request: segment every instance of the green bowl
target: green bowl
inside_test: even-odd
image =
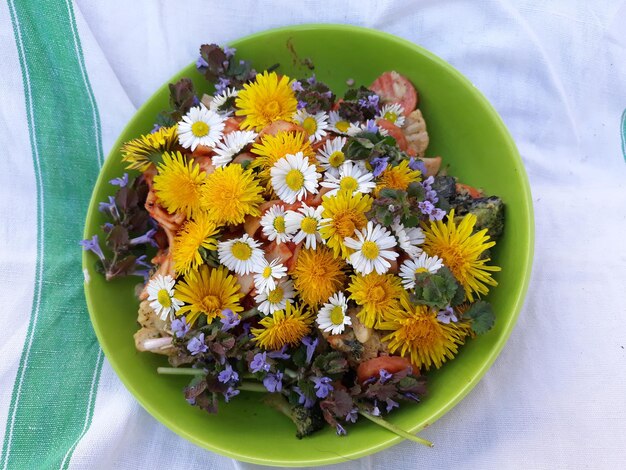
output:
[[[430,135],[429,156],[441,155],[451,174],[471,185],[484,188],[488,193],[501,196],[507,205],[505,234],[493,252],[493,262],[503,268],[496,276],[499,286],[488,295],[497,316],[496,326],[488,333],[470,342],[460,350],[457,358],[429,375],[429,394],[420,404],[404,406],[389,416],[391,422],[414,433],[433,423],[454,406],[475,386],[497,357],[510,334],[522,305],[530,276],[533,251],[534,225],[530,190],[522,162],[511,137],[497,113],[479,91],[452,66],[419,46],[382,32],[350,26],[317,24],[289,27],[262,32],[233,42],[238,57],[249,59],[258,71],[280,62],[280,71],[296,78],[310,74],[304,59],[310,58],[315,66],[315,74],[340,95],[347,88],[346,79],[353,78],[357,84],[369,85],[382,71],[395,70],[410,78],[420,92],[420,107],[425,117]],[[243,393],[228,404],[222,404],[218,415],[210,415],[187,404],[182,393],[186,378],[157,375],[156,368],[166,363],[162,357],[135,351],[133,334],[137,329],[136,319],[138,302],[132,293],[138,278],[107,282],[93,270],[95,258],[85,253],[82,266],[89,271],[91,280],[85,287],[88,308],[97,337],[111,365],[125,385],[147,411],[177,434],[206,449],[240,460],[259,464],[283,466],[307,466],[337,463],[374,453],[399,443],[402,439],[366,420],[349,427],[347,437],[338,438],[331,427],[303,440],[296,439],[294,427],[288,419],[260,403],[259,394]],[[151,130],[155,115],[169,104],[167,83],[145,103],[125,128],[107,159],[96,183],[86,221],[85,238],[99,232],[104,217],[97,211],[98,203],[114,192],[107,182],[123,172],[119,149],[124,142]],[[192,64],[172,78],[172,82],[184,76],[192,78],[198,90],[209,91],[206,83]]]

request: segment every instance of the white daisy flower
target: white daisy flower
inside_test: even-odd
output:
[[[365,132],[370,132],[368,126],[368,122],[364,123],[351,123],[346,133],[350,136],[354,136],[360,133]],[[378,132],[383,136],[387,136],[388,132],[387,130],[377,126]]]
[[[400,268],[400,276],[402,279],[403,286],[407,289],[413,289],[415,286],[415,276],[417,273],[424,272],[436,273],[443,265],[442,261],[438,256],[429,257],[424,251],[415,259],[409,259],[402,264]]]
[[[336,138],[327,140],[317,156],[317,159],[321,166],[326,172],[326,174],[331,174],[335,176],[339,176],[339,167],[346,161],[343,149],[347,141],[345,137],[338,137]]]
[[[321,215],[324,209],[321,205],[317,207],[310,207],[303,203],[301,207],[296,211],[288,211],[285,216],[285,224],[286,232],[293,235],[292,241],[297,244],[304,240],[304,247],[309,248],[316,249],[317,243],[321,243],[322,241],[319,231],[320,225],[322,219]]]
[[[209,109],[215,112],[219,113],[224,116],[230,116],[233,111],[231,110],[224,111],[219,109],[228,101],[228,99],[236,97],[239,91],[234,88],[226,88],[226,89],[213,97],[209,105]]]
[[[351,318],[346,314],[347,310],[347,300],[343,292],[339,292],[330,297],[329,301],[321,308],[316,318],[316,321],[321,331],[325,332],[329,332],[333,335],[340,334],[345,330],[345,327],[351,325]]]
[[[200,106],[192,107],[186,115],[178,123],[178,133],[180,145],[193,151],[200,145],[210,147],[214,147],[221,138],[224,127],[224,118],[215,112],[208,109],[201,103]]]
[[[346,134],[351,123],[349,121],[342,118],[337,111],[329,111],[329,130],[341,134]]]
[[[177,312],[184,303],[176,298],[174,289],[175,281],[171,276],[158,274],[149,282],[146,288],[148,293],[148,299],[151,307],[160,318],[165,321],[171,313]]]
[[[313,114],[308,113],[304,107],[296,112],[294,118],[295,122],[304,128],[309,135],[309,142],[318,142],[327,134],[326,130],[328,129],[328,114],[323,111]]]
[[[276,244],[284,243],[291,240],[291,236],[286,232],[285,221],[285,216],[286,212],[283,206],[277,204],[270,207],[261,218],[260,222],[262,229],[262,233],[267,237],[270,242],[276,240]]]
[[[344,238],[344,245],[356,251],[349,256],[350,263],[358,273],[365,275],[375,271],[379,274],[385,273],[391,266],[390,260],[395,260],[399,254],[392,250],[396,245],[396,240],[387,229],[379,225],[369,221],[366,227],[360,231],[355,231],[356,239],[350,237]]]
[[[422,250],[419,246],[424,242],[425,236],[422,230],[418,227],[406,228],[400,223],[396,221],[392,226],[392,229],[398,241],[400,248],[406,252],[411,258],[415,258],[421,254]]]
[[[278,160],[270,170],[272,186],[279,198],[287,203],[291,204],[304,198],[309,194],[316,194],[318,191],[318,180],[321,175],[317,172],[314,164],[309,164],[308,157],[305,157],[301,151],[294,155],[288,154],[284,157]]]
[[[257,270],[264,260],[263,250],[259,248],[261,244],[245,233],[241,238],[236,238],[218,243],[218,256],[220,263],[237,274],[244,275]]]
[[[279,283],[276,288],[268,292],[262,292],[255,296],[255,300],[258,305],[257,309],[266,315],[274,313],[276,311],[285,309],[288,302],[291,303],[295,295],[292,280],[286,280]]]
[[[234,157],[240,153],[246,146],[254,141],[258,134],[253,131],[244,131],[238,130],[229,133],[224,136],[223,142],[221,142],[216,145],[214,150],[216,155],[212,157],[212,162],[214,166],[221,167],[231,162]]]
[[[341,191],[348,191],[352,194],[356,192],[365,193],[370,193],[377,185],[373,181],[374,177],[372,173],[363,169],[356,165],[351,161],[347,161],[340,167],[338,176],[334,176],[328,173],[326,175],[326,179],[320,183],[321,186],[332,189],[325,194],[330,197]]]
[[[376,117],[378,118],[382,118],[394,124],[399,127],[403,127],[405,120],[404,109],[401,105],[397,103],[384,105]]]
[[[257,266],[254,277],[254,284],[257,292],[268,292],[274,290],[276,287],[276,280],[286,276],[287,269],[284,265],[280,263],[280,259],[277,258],[269,262],[265,259],[263,259],[262,263]]]

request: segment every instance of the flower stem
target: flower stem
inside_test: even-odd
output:
[[[261,383],[250,381],[243,381],[236,387],[244,391],[261,392],[267,392],[267,390]]]
[[[202,369],[188,368],[161,367],[158,367],[156,371],[160,374],[169,375],[188,375],[192,376],[199,375],[206,375],[206,371]]]
[[[429,447],[434,447],[433,443],[429,441],[411,434],[379,417],[376,417],[365,411],[359,410],[359,414],[367,419],[384,428],[396,434],[401,437],[405,438]]]

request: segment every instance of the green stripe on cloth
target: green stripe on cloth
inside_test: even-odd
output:
[[[35,2],[8,0],[22,72],[29,133],[37,187],[38,249],[34,295],[28,330],[12,395],[0,461],[1,469],[59,468],[67,466],[74,448],[90,424],[102,360],[102,354],[89,321],[83,296],[80,250],[77,244],[81,237],[87,205],[102,156],[98,110],[87,76],[71,5],[63,1],[46,0]],[[14,312],[26,316],[28,312]]]

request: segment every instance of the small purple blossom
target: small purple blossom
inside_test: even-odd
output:
[[[418,203],[418,207],[423,214],[426,215],[430,215],[433,211],[435,208],[431,201],[425,200]]]
[[[232,58],[235,54],[237,49],[233,47],[224,46],[223,50],[227,58]]]
[[[432,212],[430,216],[430,220],[442,220],[446,214],[447,213],[443,210],[438,208],[435,208],[433,212]]]
[[[220,317],[220,321],[222,324],[221,331],[227,331],[233,328],[239,324],[241,320],[239,316],[230,309],[226,309],[222,311],[222,317]]]
[[[318,82],[317,81],[315,74],[311,74],[313,75],[306,80],[309,85],[314,85]]]
[[[144,254],[135,259],[135,263],[136,265],[148,268],[152,269],[153,265],[147,262],[147,256]]]
[[[186,398],[186,401],[191,405],[195,405],[196,401],[197,400],[193,397],[189,398]]]
[[[389,372],[384,369],[380,369],[379,376],[380,374],[380,383],[383,384],[389,380],[393,376]]]
[[[185,316],[180,318],[175,318],[171,323],[171,329],[173,334],[178,338],[182,338],[188,333],[190,329],[190,325],[186,321]]]
[[[278,370],[275,374],[271,373],[267,374],[263,380],[263,384],[267,390],[271,393],[280,392],[282,389],[282,383],[283,373]]]
[[[115,178],[109,181],[110,185],[114,185],[121,187],[119,188],[127,186],[129,179],[128,175],[129,174],[125,173],[121,177]]]
[[[227,363],[225,369],[218,374],[218,381],[226,384],[232,381],[236,383],[239,379],[238,373],[232,369],[232,366]]]
[[[306,362],[308,365],[311,361],[314,353],[319,341],[317,337],[313,339],[307,336],[302,339],[302,344],[305,345],[306,349]]]
[[[273,351],[269,352],[268,356],[273,359],[282,359],[286,360],[290,358],[291,357],[290,355],[286,353],[287,347],[287,345],[283,345],[281,349],[277,351]]]
[[[397,407],[399,407],[399,403],[389,398],[389,399],[386,400],[387,407],[386,405],[386,412],[388,413],[393,409]]]
[[[379,127],[376,125],[375,121],[370,119],[366,121],[365,131],[368,132],[372,133],[376,133],[379,131]]]
[[[295,92],[299,92],[304,91],[304,90],[300,81],[296,80],[294,80],[291,84],[291,89]]]
[[[356,407],[354,407],[348,413],[345,418],[347,422],[356,423],[356,422],[358,418],[358,408]]]
[[[219,77],[215,85],[215,89],[217,93],[221,93],[225,91],[228,86],[230,85],[230,81],[228,78],[224,77]]]
[[[238,395],[240,392],[240,390],[236,389],[232,386],[228,388],[224,394],[224,398],[227,403],[229,402],[231,398]]]
[[[297,110],[303,109],[306,108],[307,104],[307,102],[302,100],[298,100],[297,105]]]
[[[111,223],[109,222],[105,222],[102,226],[102,230],[107,234],[111,232],[115,226]]]
[[[341,424],[337,423],[336,426],[336,431],[337,435],[342,436],[346,435],[347,433],[347,432],[343,426]]]
[[[315,401],[309,397],[304,393],[302,391],[299,386],[293,386],[293,391],[297,393],[299,398],[299,404],[303,405],[306,408],[310,408],[314,406]]]
[[[378,403],[376,399],[375,402],[375,403],[373,408],[371,412],[372,415],[375,416],[380,416],[381,414],[380,410],[378,407]]]
[[[329,394],[334,388],[331,383],[332,380],[328,377],[313,377],[311,380],[315,383],[316,396],[319,398],[326,398]]]
[[[143,235],[134,238],[129,241],[129,244],[132,246],[140,244],[149,244],[155,247],[159,247],[153,238],[156,233],[156,229],[151,229]]]
[[[204,343],[205,339],[204,337],[204,333],[200,333],[199,335],[191,339],[187,344],[187,348],[190,353],[194,356],[198,354],[206,352],[208,349],[207,345]]]
[[[442,310],[439,311],[437,316],[437,320],[441,323],[445,324],[449,324],[451,322],[455,323],[459,320],[458,319],[455,314],[453,309],[451,306],[447,306]]]
[[[404,394],[405,397],[411,400],[418,402],[420,401],[420,397],[414,393],[408,392]]]
[[[201,103],[200,102],[199,98],[195,95],[194,95],[192,100],[192,104],[193,106],[197,106]]]
[[[329,91],[323,92],[321,94],[324,98],[329,99],[333,98],[332,97],[332,93],[329,89]]]
[[[152,130],[149,132],[152,134],[156,133],[162,126],[156,123],[153,126]]]
[[[369,385],[375,383],[377,380],[378,379],[374,376],[371,377],[367,379],[363,382],[363,385]]]
[[[108,202],[100,202],[98,207],[99,211],[104,213],[108,213],[116,220],[120,219],[119,213],[113,196],[108,196]]]
[[[266,352],[264,352],[255,354],[249,366],[252,373],[256,373],[262,371],[266,372],[270,370],[270,364],[266,360]]]
[[[104,262],[105,258],[100,246],[99,241],[98,235],[95,235],[90,239],[81,240],[79,243],[85,251],[91,251],[98,256],[100,260]]]
[[[358,101],[358,105],[362,108],[370,108],[374,110],[378,110],[379,102],[379,96],[374,94],[367,97],[367,99],[359,99]]]
[[[250,327],[250,323],[244,323],[243,326],[243,335],[247,336],[248,334],[249,336],[251,325]]]
[[[196,66],[198,70],[202,69],[203,68],[208,67],[208,62],[201,56],[199,56],[196,62]]]
[[[388,163],[388,157],[378,157],[371,160],[370,163],[373,169],[372,172],[373,176],[376,177],[380,176],[387,167]]]
[[[411,157],[409,161],[409,168],[412,170],[419,170],[423,175],[426,174],[426,167],[423,161],[420,159],[413,157]]]

